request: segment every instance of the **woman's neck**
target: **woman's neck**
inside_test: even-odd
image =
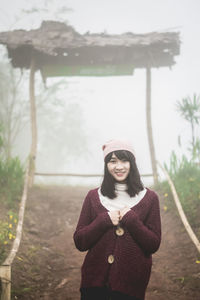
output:
[[[118,191],[126,191],[127,189],[127,185],[124,181],[124,183],[120,182],[121,183],[117,182],[115,184],[115,190]]]

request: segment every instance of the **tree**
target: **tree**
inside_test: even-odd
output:
[[[68,82],[66,78],[58,81],[55,83],[51,83],[47,89],[41,86],[38,90],[40,91],[36,96],[38,132],[38,160],[41,168],[43,168],[49,171],[66,171],[66,163],[69,167],[70,162],[76,157],[77,162],[79,157],[83,157],[87,152],[87,136],[84,130],[84,121],[82,111],[80,105],[73,96],[68,95],[66,100],[66,90],[68,86]]]
[[[27,118],[28,104],[21,92],[23,83],[22,80],[22,73],[18,70],[14,70],[11,65],[5,53],[1,51],[2,57],[0,64],[0,104],[1,108],[0,113],[0,122],[2,129],[2,137],[4,142],[2,149],[3,155],[6,159],[10,158],[12,150],[12,146],[16,139],[18,133],[22,127],[24,122]]]

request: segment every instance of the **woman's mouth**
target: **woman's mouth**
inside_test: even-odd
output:
[[[123,172],[116,172],[115,174],[120,177],[123,176],[124,176],[125,173]]]

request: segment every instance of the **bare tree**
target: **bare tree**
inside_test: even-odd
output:
[[[22,73],[18,70],[14,70],[5,54],[2,54],[2,59],[0,63],[0,108],[1,106],[0,113],[0,123],[2,127],[2,135],[4,143],[3,146],[3,150],[5,158],[10,158],[12,149],[12,145],[13,145],[16,138],[17,134],[23,126],[23,121],[27,120],[27,106],[28,104],[24,97],[20,91],[20,87],[22,86]]]

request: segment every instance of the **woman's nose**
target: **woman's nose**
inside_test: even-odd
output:
[[[117,161],[116,168],[117,169],[122,169],[123,167],[122,163],[119,161],[118,163]]]

